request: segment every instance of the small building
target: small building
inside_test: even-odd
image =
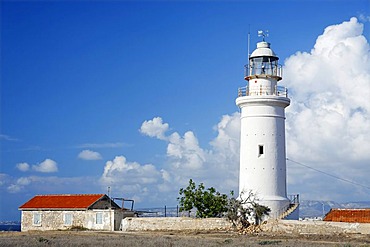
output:
[[[40,230],[59,230],[75,228],[84,228],[92,230],[105,230],[110,231],[119,230],[122,219],[133,211],[131,211],[120,207],[105,194],[63,194],[59,195],[37,195],[18,208],[21,210],[21,231]]]
[[[370,208],[365,208],[363,209],[332,209],[328,212],[324,218],[324,221],[340,222],[359,223],[370,223]]]

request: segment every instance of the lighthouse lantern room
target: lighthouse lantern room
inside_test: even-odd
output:
[[[258,199],[259,204],[267,206],[271,209],[269,216],[271,218],[278,218],[291,207],[290,201],[287,197],[286,178],[285,123],[285,109],[290,103],[286,88],[276,85],[282,78],[282,68],[278,63],[279,59],[270,47],[270,44],[264,40],[261,42],[257,43],[257,47],[252,53],[249,58],[249,64],[245,66],[245,79],[247,83],[246,87],[239,88],[236,103],[240,109],[241,115],[240,163],[239,191],[240,197],[245,193],[253,192]]]

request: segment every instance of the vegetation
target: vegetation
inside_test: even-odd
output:
[[[242,228],[247,228],[250,224],[249,218],[253,218],[255,225],[261,224],[263,217],[268,215],[271,209],[265,206],[258,204],[256,195],[252,192],[250,190],[246,196],[246,192],[243,191],[238,199],[233,197],[229,199],[227,207],[227,215],[228,219],[232,222],[234,226],[238,226]],[[234,194],[232,191],[231,193],[232,197]]]
[[[262,245],[278,245],[283,241],[279,240],[263,240],[265,241],[261,241],[257,244]]]
[[[227,207],[227,217],[232,223],[234,227],[240,226],[242,228],[247,228],[250,224],[248,217],[249,217],[251,213],[251,209],[243,206],[246,203],[245,200],[236,199],[234,196],[234,192],[232,190],[231,195],[232,197],[229,199]]]
[[[72,227],[67,230],[78,231],[85,231],[89,230],[89,229],[82,226],[74,225]]]
[[[201,183],[197,186],[191,178],[189,184],[185,189],[181,188],[179,192],[180,197],[178,197],[180,208],[179,207],[180,212],[187,211],[191,211],[192,209],[196,209],[196,217],[200,218],[217,217],[226,216],[232,222],[234,226],[238,226],[242,228],[247,228],[250,224],[250,219],[253,218],[255,225],[259,225],[262,221],[263,217],[271,211],[268,207],[258,204],[256,196],[253,192],[246,193],[242,192],[239,198],[235,198],[232,190],[230,199],[226,194],[222,194],[212,187],[205,189],[204,183]]]
[[[179,192],[180,197],[178,197],[180,208],[179,207],[180,212],[185,211],[191,211],[192,209],[196,209],[196,217],[201,218],[218,217],[222,217],[227,210],[228,198],[226,194],[222,194],[212,187],[205,189],[204,183],[200,183],[197,187],[194,181],[190,178],[189,184],[185,189],[181,188]]]
[[[49,240],[41,236],[37,238],[37,241],[41,243],[49,243]]]

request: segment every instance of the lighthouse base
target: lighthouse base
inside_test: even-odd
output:
[[[271,210],[266,218],[267,219],[280,219],[284,212],[286,212],[290,206],[290,201],[288,198],[277,196],[264,196],[264,197],[257,201],[257,203],[261,205],[266,206]]]

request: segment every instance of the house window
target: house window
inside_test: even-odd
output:
[[[40,226],[41,226],[41,218],[42,214],[39,212],[34,212],[33,215],[33,225]]]
[[[64,225],[70,225],[68,226],[72,225],[73,217],[72,213],[65,213],[64,216]]]
[[[101,212],[97,212],[96,215],[96,224],[103,224],[103,213]]]

